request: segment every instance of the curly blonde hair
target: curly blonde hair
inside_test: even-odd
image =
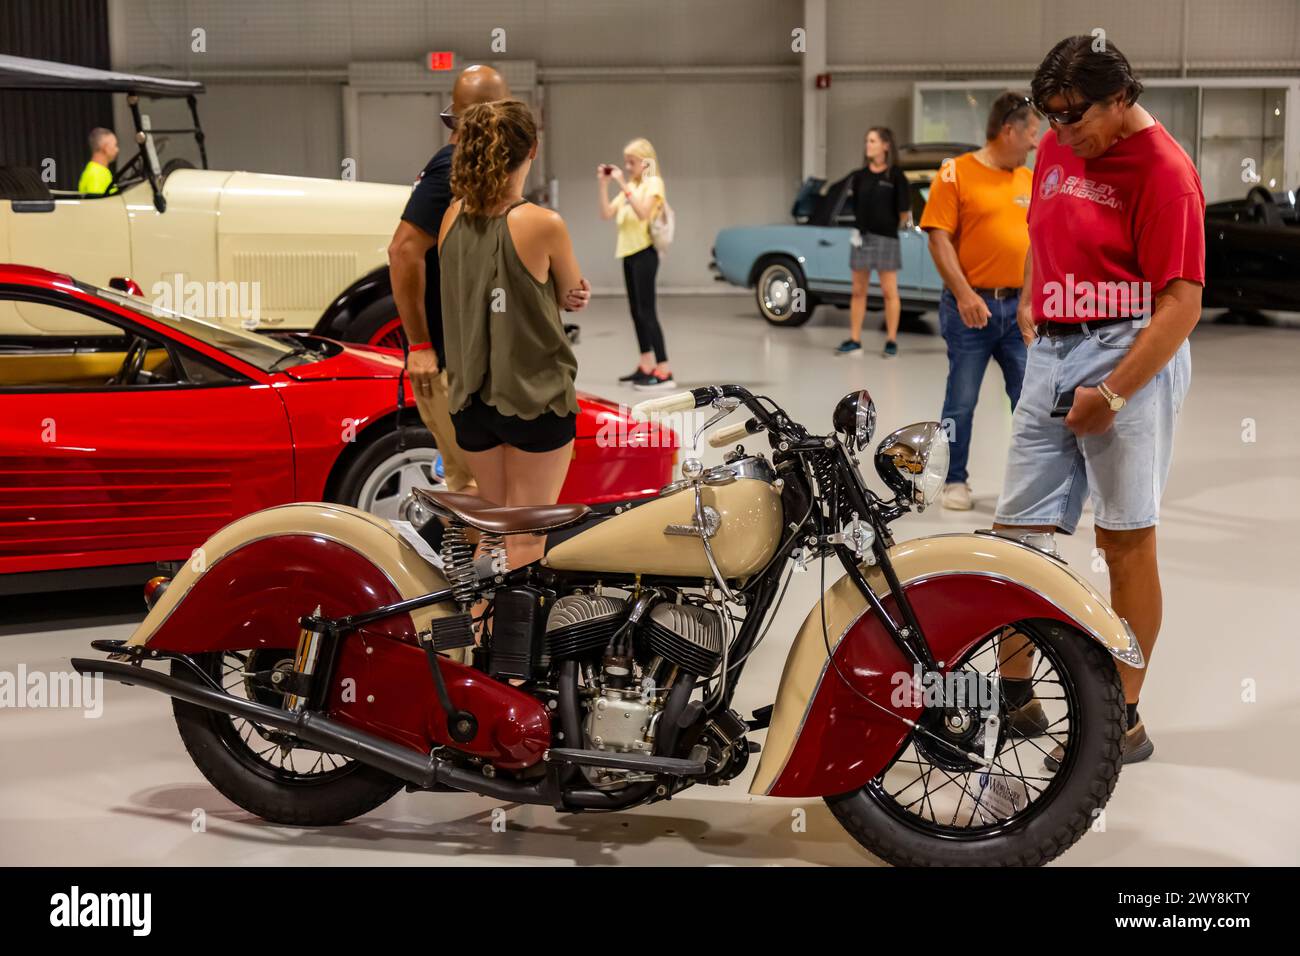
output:
[[[510,99],[477,104],[468,108],[459,119],[459,139],[454,154],[451,172],[451,188],[454,197],[462,200],[464,213],[471,215],[486,215],[500,205],[505,198],[508,176],[523,163],[537,142],[537,128],[529,107],[521,101]]]

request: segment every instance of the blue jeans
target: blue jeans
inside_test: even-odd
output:
[[[1016,321],[1019,295],[999,300],[989,295],[981,294],[991,313],[985,328],[967,328],[959,315],[955,296],[944,288],[939,305],[940,329],[947,345],[949,368],[942,417],[942,422],[950,437],[950,458],[947,483],[962,483],[968,480],[967,466],[970,448],[973,417],[983,378],[990,358],[995,359],[1002,371],[1013,412],[1019,399],[1027,361],[1027,351]]]

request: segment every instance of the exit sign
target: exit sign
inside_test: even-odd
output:
[[[454,52],[444,51],[442,52],[431,52],[427,54],[427,66],[430,71],[448,71],[453,69],[454,59]]]

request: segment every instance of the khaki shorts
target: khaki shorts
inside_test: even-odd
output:
[[[457,442],[448,409],[448,388],[446,371],[442,370],[436,380],[431,395],[422,395],[417,391],[415,397],[420,418],[433,435],[443,462],[444,477],[449,491],[458,492],[475,483],[474,477],[464,454]]]

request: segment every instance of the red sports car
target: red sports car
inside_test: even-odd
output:
[[[438,486],[440,465],[431,434],[420,424],[400,353],[307,335],[271,337],[155,308],[143,299],[86,285],[67,276],[29,267],[0,263],[0,593],[68,586],[67,576],[51,574],[78,568],[77,584],[139,581],[161,562],[182,561],[217,529],[241,515],[272,505],[299,500],[333,500],[389,517],[422,522],[410,492],[415,485]],[[652,495],[672,478],[675,434],[629,421],[618,405],[581,393],[574,458],[559,500],[597,504]]]

